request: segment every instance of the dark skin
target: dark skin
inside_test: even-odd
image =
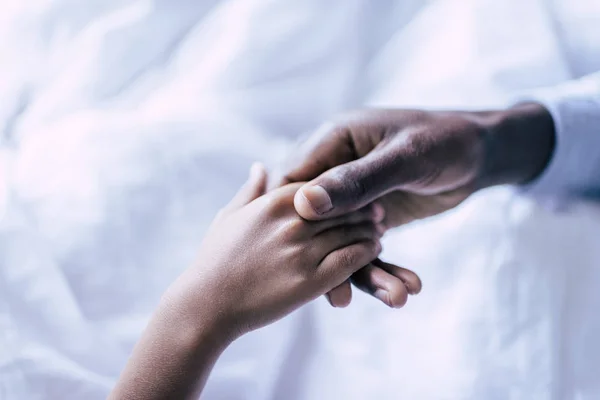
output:
[[[295,196],[295,210],[306,220],[322,220],[345,214],[376,201],[385,207],[384,225],[388,229],[441,213],[457,206],[477,190],[500,184],[524,184],[538,177],[551,158],[554,148],[555,135],[553,121],[547,110],[539,104],[529,103],[504,110],[472,112],[448,111],[386,110],[375,109],[365,110],[343,116],[323,126],[309,140],[301,156],[285,175],[284,183],[308,181]],[[349,305],[351,298],[350,281],[359,288],[375,296],[391,307],[402,306],[406,300],[406,290],[396,290],[399,286],[398,267],[376,261],[355,273],[351,278],[327,294],[332,305],[339,307]]]

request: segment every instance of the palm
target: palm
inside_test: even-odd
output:
[[[380,198],[379,201],[384,207],[386,211],[386,217],[384,222],[388,229],[400,226],[417,220],[422,219],[436,215],[451,209],[459,204],[468,197],[471,191],[465,188],[460,188],[455,190],[436,194],[428,195],[418,194],[400,190],[392,192]]]

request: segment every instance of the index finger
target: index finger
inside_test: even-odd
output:
[[[312,180],[333,167],[355,160],[357,156],[355,152],[351,135],[347,127],[330,124],[325,124],[314,133],[300,146],[299,150],[285,170],[283,176],[276,186],[281,186],[293,182],[303,182]]]

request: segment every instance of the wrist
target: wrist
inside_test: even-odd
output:
[[[230,342],[230,337],[223,334],[215,317],[203,310],[192,311],[188,304],[178,291],[169,289],[162,299],[141,337],[109,398],[113,399],[132,398],[157,399],[186,398],[197,398],[203,387],[213,366]]]
[[[239,336],[238,332],[227,313],[220,308],[218,301],[205,294],[194,285],[190,285],[190,280],[180,279],[173,284],[162,297],[156,313],[160,315],[162,320],[172,325],[182,336],[182,341],[192,347],[210,344],[214,349],[222,351]]]
[[[484,113],[484,119],[485,132],[483,136],[484,148],[484,158],[479,179],[479,187],[485,187],[502,184],[524,184],[533,180],[541,174],[551,159],[554,150],[555,142],[554,123],[550,114],[542,105],[535,103],[526,103],[504,110]]]

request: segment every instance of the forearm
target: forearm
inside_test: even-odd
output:
[[[146,400],[173,399],[194,399],[199,395],[215,363],[222,352],[230,342],[225,334],[219,328],[214,317],[203,310],[190,311],[181,300],[169,298],[162,301],[134,350],[117,384],[108,399],[142,399]]]
[[[539,176],[546,167],[553,155],[555,144],[554,122],[549,112],[542,105],[535,103],[528,103],[500,111],[483,113],[487,130],[483,139],[485,156],[481,171],[479,182],[479,187],[486,187],[499,184],[525,184]]]

